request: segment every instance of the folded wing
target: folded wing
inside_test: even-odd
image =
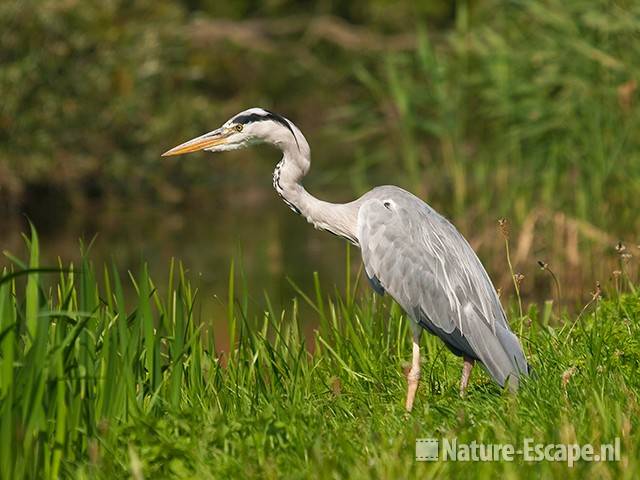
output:
[[[527,364],[521,347],[516,337],[510,330],[503,310],[491,281],[472,248],[455,227],[421,200],[408,192],[395,187],[383,187],[373,190],[360,207],[358,215],[358,238],[367,274],[375,286],[387,292],[400,304],[416,323],[441,338],[454,353],[480,360],[495,380],[502,386],[510,378],[509,384],[516,389],[520,374],[527,371]]]

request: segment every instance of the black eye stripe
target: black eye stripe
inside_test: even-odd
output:
[[[266,114],[267,115],[255,113],[249,114],[239,115],[234,118],[232,122],[235,123],[245,125],[251,123],[260,121],[271,120],[284,126],[290,131],[294,138],[299,149],[298,141],[294,132],[289,122],[283,117],[271,111],[265,110]]]
[[[254,114],[239,115],[233,119],[233,123],[241,124],[245,125],[246,124],[264,120],[266,120],[268,116],[264,116],[256,113],[252,113]]]

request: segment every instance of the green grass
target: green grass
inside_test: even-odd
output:
[[[532,307],[523,326],[523,343],[536,374],[514,396],[498,388],[480,368],[474,372],[467,397],[458,397],[459,360],[446,351],[440,341],[427,335],[423,341],[423,377],[414,411],[406,415],[403,406],[406,383],[401,368],[410,356],[408,322],[396,305],[369,292],[362,294],[350,277],[348,296],[323,294],[317,276],[315,293],[299,295],[312,309],[317,328],[309,335],[295,299],[287,312],[270,309],[257,315],[248,309],[247,291],[239,291],[231,269],[227,331],[235,334],[235,350],[217,353],[214,347],[222,319],[199,318],[196,296],[182,268],[171,263],[168,281],[158,289],[144,266],[138,275],[129,275],[138,297],[125,299],[121,276],[113,266],[96,271],[86,256],[79,267],[70,266],[55,273],[38,267],[38,237],[32,232],[28,265],[13,257],[14,269],[4,271],[0,283],[0,473],[2,478],[220,478],[258,476],[268,478],[405,478],[421,476],[460,476],[480,478],[539,476],[632,478],[639,466],[638,405],[640,350],[640,296],[616,293],[609,300],[596,299],[580,317],[559,322],[548,307],[541,315]],[[570,470],[564,463],[415,462],[415,439],[425,437],[521,445],[528,436],[541,443],[608,443],[621,438],[621,461],[608,463],[579,463]]]

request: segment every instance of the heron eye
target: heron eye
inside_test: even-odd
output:
[[[243,126],[242,124],[238,124],[235,126],[235,130],[238,132],[241,132],[243,130]]]

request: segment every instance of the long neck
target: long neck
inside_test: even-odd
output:
[[[358,206],[357,201],[345,204],[335,204],[320,200],[308,193],[301,183],[302,179],[310,169],[310,151],[307,143],[300,131],[295,129],[299,142],[281,143],[277,145],[283,152],[283,157],[274,170],[273,179],[274,188],[287,205],[295,212],[305,217],[315,228],[328,231],[357,245],[357,220]]]

